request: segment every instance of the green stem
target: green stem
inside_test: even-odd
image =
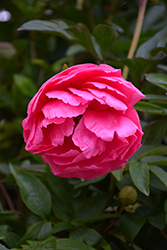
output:
[[[101,235],[103,235],[117,222],[120,217],[115,218],[114,220],[112,220],[110,224],[105,228],[104,229],[101,233]],[[118,213],[118,215],[121,215],[122,214],[124,210],[124,206],[122,205]]]
[[[143,22],[144,18],[145,11],[147,3],[147,0],[142,0],[140,4],[139,9],[137,20],[136,26],[134,34],[130,48],[127,58],[129,59],[133,58],[135,52],[139,39],[140,35]],[[125,67],[124,65],[123,72],[122,76],[126,79],[127,79],[129,71],[129,69],[126,65]]]

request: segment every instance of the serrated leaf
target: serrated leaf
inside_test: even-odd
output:
[[[31,79],[25,76],[19,74],[15,74],[14,76],[14,80],[17,86],[24,95],[31,97],[35,96],[34,95],[37,91],[37,89],[35,85]]]
[[[26,206],[34,213],[44,218],[45,218],[49,217],[51,208],[51,197],[49,192],[46,188],[41,181],[32,175],[26,172],[11,165],[10,168],[11,172],[14,177],[19,188],[22,199]]]
[[[94,248],[91,248],[93,247],[87,245],[84,243],[77,240],[71,239],[58,239],[57,242],[57,250],[68,250],[66,249],[71,250],[94,250]]]
[[[133,242],[133,241],[145,223],[147,219],[147,217],[144,217],[137,213],[132,214],[128,213],[127,213],[123,215],[122,215],[120,219],[120,223],[121,229],[123,232],[126,238],[131,242]]]
[[[149,168],[152,173],[156,175],[161,182],[167,187],[167,172],[166,172],[162,169],[159,167],[152,165],[150,165]]]
[[[146,163],[142,164],[140,162],[133,160],[131,161],[130,162],[130,174],[133,181],[136,187],[143,193],[148,196],[149,194],[149,167]]]

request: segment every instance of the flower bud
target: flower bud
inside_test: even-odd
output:
[[[137,199],[137,192],[135,188],[131,186],[126,186],[122,188],[119,193],[119,198],[123,205],[125,206],[135,203],[135,202]]]

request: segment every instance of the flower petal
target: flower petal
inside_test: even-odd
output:
[[[69,118],[78,116],[79,115],[83,114],[87,107],[89,105],[87,104],[76,106],[72,106],[63,102],[59,100],[53,100],[46,104],[42,109],[42,111],[45,117],[50,119],[56,117],[60,118],[61,117],[65,117],[63,118],[69,117]]]
[[[124,138],[134,134],[135,133],[137,128],[138,128],[135,123],[125,116],[117,114],[113,112],[104,111],[100,112],[91,110],[86,110],[86,111],[83,116],[84,120],[84,125],[85,123],[86,128],[93,132],[97,136],[106,141],[112,141],[114,136],[115,131],[117,133],[119,137]]]

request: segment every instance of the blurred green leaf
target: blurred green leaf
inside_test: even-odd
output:
[[[8,248],[7,248],[0,243],[0,250],[8,250]]]
[[[81,204],[75,212],[74,217],[74,218],[87,219],[88,219],[94,216],[94,217],[99,215],[103,210],[106,204],[109,194],[107,193],[102,193],[104,194],[99,194],[84,201]]]
[[[14,75],[14,80],[17,86],[24,95],[31,97],[33,97],[36,92],[37,92],[37,87],[36,89],[35,85],[31,79],[25,76],[17,74]]]
[[[47,238],[52,235],[52,227],[50,222],[44,222],[40,221],[36,223],[29,228],[28,229],[26,233],[20,240],[17,245],[18,246],[19,246],[26,243],[27,240],[37,240],[41,241],[46,239]]]
[[[165,214],[164,212],[160,212],[155,215],[153,216],[150,216],[148,220],[150,224],[157,228],[161,230],[165,227],[166,223],[165,222]]]
[[[137,161],[133,160],[131,161],[130,162],[130,174],[133,181],[136,187],[143,193],[148,196],[149,194],[149,166],[145,163],[143,164]]]
[[[137,51],[135,57],[137,57],[148,58],[148,54],[152,49],[156,47],[158,43],[167,33],[167,27],[165,26],[164,28],[159,31],[152,37],[144,43],[141,45],[140,46]]]
[[[149,168],[152,173],[156,175],[161,182],[167,187],[167,172],[166,172],[162,169],[159,167],[152,165],[150,165]]]
[[[161,103],[167,104],[167,96],[163,95],[165,96],[161,95],[147,94],[146,94],[145,98],[142,100],[148,100],[156,102]]]
[[[155,120],[149,123],[147,124],[149,125],[144,126],[143,130],[144,132],[144,136],[142,142],[143,144],[150,145],[160,145],[162,142],[166,133],[167,129],[166,122],[167,124],[167,119],[158,119],[160,120]]]
[[[51,189],[63,203],[67,203],[71,204],[72,202],[72,197],[73,193],[72,186],[68,183],[68,179],[59,177],[52,174],[50,170],[50,168],[48,165],[47,170],[47,181]]]
[[[116,31],[113,27],[107,25],[99,24],[94,28],[93,33],[92,33],[98,43],[99,44],[102,51],[103,57],[105,57],[106,52],[110,50],[114,41],[118,35]]]
[[[11,172],[15,179],[19,188],[21,196],[23,201],[30,210],[34,213],[44,218],[46,218],[50,215],[51,203],[51,199],[50,194],[44,185],[37,178],[30,174],[11,165],[10,168]]]
[[[147,156],[142,158],[141,161],[143,163],[147,163],[153,165],[160,165],[167,166],[167,157],[163,156],[160,156],[155,155],[151,156]]]
[[[70,28],[66,29],[66,30],[69,34],[73,36],[73,37],[76,41],[91,53],[97,58],[100,60],[103,60],[102,57],[101,53],[100,48],[93,36],[91,35],[87,26],[82,23],[77,23],[76,25]]]
[[[51,236],[50,237],[46,239],[46,240],[42,242],[32,241],[28,241],[28,242],[30,246],[26,245],[22,245],[23,249],[28,250],[56,250],[57,248],[57,242],[55,237]]]
[[[57,222],[54,226],[52,230],[53,235],[54,234],[65,230],[73,229],[73,227],[70,223],[61,221],[62,222]]]
[[[143,102],[145,101],[142,101],[138,102],[138,103],[134,105],[135,109],[138,111],[149,113],[163,115],[167,115],[167,109],[165,109],[157,105],[151,103]]]
[[[114,171],[111,172],[113,176],[118,180],[116,181],[120,181],[122,179],[122,175],[124,170],[122,169]]]
[[[148,156],[167,155],[167,146],[160,146],[162,147],[157,147],[150,150],[145,150],[148,148],[144,147],[144,151],[146,151],[135,159],[137,160],[140,160],[145,157]]]
[[[73,40],[73,37],[64,29],[71,27],[64,22],[65,21],[57,20],[51,21],[37,20],[33,20],[23,24],[18,30],[20,31],[25,30],[32,30],[45,32],[53,34],[62,36],[70,40]]]
[[[102,181],[104,178],[105,180],[106,175],[105,175],[98,177],[94,179],[86,180],[82,181],[78,181],[74,187],[76,189],[81,187],[88,186],[88,185],[96,183]]]
[[[162,75],[154,73],[149,73],[151,74],[145,74],[146,80],[157,86],[163,88],[161,89],[167,90],[167,77],[166,75]]]
[[[4,242],[5,244],[6,242],[6,245],[10,247],[10,248],[15,247],[20,238],[19,236],[14,233],[10,231],[7,225],[0,225],[0,240]]]
[[[123,215],[122,215],[120,219],[120,225],[123,232],[126,238],[131,242],[133,242],[133,241],[145,223],[147,219],[147,217],[144,217],[137,213],[131,214],[132,213],[127,213]]]
[[[62,202],[57,196],[53,196],[52,205],[52,207],[54,214],[56,217],[57,218],[63,221],[64,222],[70,222],[73,216],[73,209],[71,205],[71,201],[69,205],[69,203],[64,201]]]
[[[73,250],[94,250],[94,248],[91,248],[93,247],[87,245],[84,243],[77,240],[71,239],[58,239],[57,242],[57,250],[68,250],[66,249]]]

